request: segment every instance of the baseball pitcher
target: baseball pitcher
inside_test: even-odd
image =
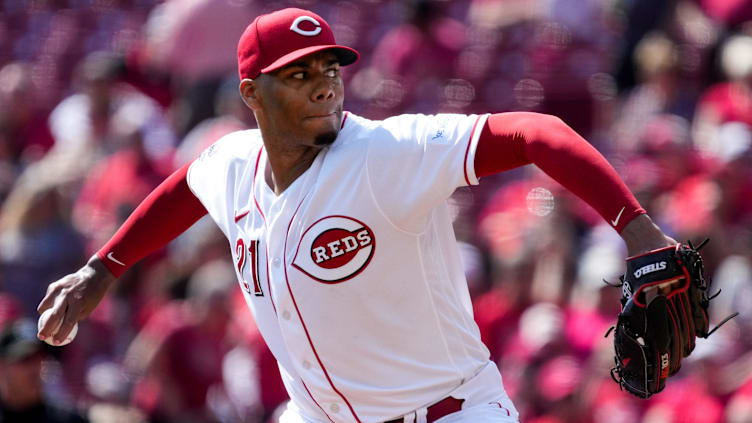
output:
[[[337,44],[328,23],[312,11],[290,8],[257,17],[246,29],[238,44],[239,93],[255,117],[259,128],[228,134],[166,180],[150,194],[104,247],[82,269],[51,284],[38,311],[53,310],[39,334],[40,339],[62,340],[77,322],[90,314],[119,275],[150,252],[161,247],[208,213],[226,236],[234,261],[238,282],[263,337],[276,358],[290,399],[281,423],[518,422],[518,414],[503,387],[502,376],[479,337],[446,202],[457,187],[479,184],[479,178],[532,163],[595,208],[623,238],[632,259],[628,269],[641,274],[625,281],[636,292],[672,279],[681,291],[693,282],[675,263],[661,268],[652,258],[655,249],[662,255],[656,260],[674,263],[676,255],[689,248],[662,234],[605,159],[581,137],[557,117],[525,112],[476,115],[400,115],[378,122],[343,111],[344,88],[339,69],[359,60],[357,51]],[[625,312],[635,309],[657,318],[666,337],[656,361],[623,361],[640,353],[640,343],[619,349],[621,380],[626,382],[635,365],[649,366],[658,379],[639,389],[656,392],[669,372],[661,369],[660,354],[668,354],[668,367],[691,349],[673,344],[707,334],[707,317],[702,307],[678,295],[667,301],[673,286],[644,308],[635,301],[625,301]],[[618,335],[634,337],[636,324],[625,317],[616,330]],[[637,286],[650,275],[654,284]],[[671,337],[682,330],[678,341]]]

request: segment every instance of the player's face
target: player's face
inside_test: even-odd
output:
[[[257,116],[265,121],[263,129],[270,130],[290,140],[294,140],[299,144],[318,147],[330,144],[335,140],[340,128],[342,116],[344,91],[337,58],[333,53],[324,51],[306,56],[271,74],[259,76],[259,106],[261,114],[257,109]]]

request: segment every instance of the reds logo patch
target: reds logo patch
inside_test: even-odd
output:
[[[363,271],[369,263],[375,250],[375,238],[372,230],[362,222],[346,216],[328,216],[317,221],[304,232],[295,255],[292,265],[310,277],[320,282],[327,283],[337,283],[346,281]]]

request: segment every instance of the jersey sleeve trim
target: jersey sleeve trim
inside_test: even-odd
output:
[[[186,184],[190,192],[194,195],[207,211],[209,215],[207,206],[202,199],[194,189],[191,184],[191,179],[192,181],[191,175],[193,167],[198,161],[198,158],[192,161],[188,167],[185,178]]]
[[[198,160],[194,160],[189,165],[187,170],[185,179],[189,189],[194,196],[201,201],[200,197],[191,185],[191,172],[193,168],[193,166],[197,161]]]
[[[487,114],[478,116],[469,137],[464,160],[464,175],[465,181],[468,186],[479,184],[479,180],[476,174],[474,165],[477,148],[481,133],[486,121],[489,115]]]

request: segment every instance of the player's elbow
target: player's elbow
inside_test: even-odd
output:
[[[572,129],[561,119],[557,116],[548,114],[538,114],[538,123],[537,127],[539,131],[543,133],[547,132],[552,133],[558,133],[564,131],[568,131]]]
[[[525,135],[525,137],[528,141],[539,139],[544,136],[571,131],[571,129],[563,120],[558,117],[553,115],[533,112],[508,112],[491,115],[489,119],[492,129],[497,128],[496,133],[517,133]]]
[[[574,133],[574,130],[558,116],[546,114],[537,114],[535,127],[531,139],[532,142],[542,142],[550,145],[557,144],[571,140]]]

